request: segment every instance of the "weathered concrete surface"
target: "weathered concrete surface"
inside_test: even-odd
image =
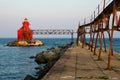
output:
[[[113,70],[106,70],[107,66],[107,59],[108,53],[102,52],[102,57],[101,55],[102,60],[100,61],[97,60],[97,57],[99,56],[93,55],[94,54],[87,49],[89,48],[74,47],[72,47],[68,49],[65,53],[56,63],[50,70],[42,79],[43,80],[120,80],[120,55],[116,55],[116,53],[112,58],[112,62]],[[97,52],[98,54],[98,50],[97,48]]]

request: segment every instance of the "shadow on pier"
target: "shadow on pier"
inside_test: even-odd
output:
[[[87,49],[91,50],[92,53],[93,51],[93,55],[96,55],[96,47],[99,40],[100,45],[98,57],[98,60],[101,60],[102,50],[102,46],[104,46],[105,50],[106,53],[106,46],[105,35],[103,34],[108,33],[108,35],[110,43],[109,52],[108,50],[109,54],[105,56],[109,57],[107,59],[108,63],[107,65],[107,69],[111,70],[112,68],[111,64],[111,59],[114,54],[113,53],[113,49],[112,44],[114,31],[120,31],[120,14],[118,13],[120,10],[120,0],[102,0],[102,1],[98,6],[97,8],[91,16],[90,18],[84,19],[83,23],[81,22],[80,21],[77,33],[77,44],[82,43],[82,48],[84,48],[84,44],[86,43],[85,40],[86,39],[85,36],[88,35],[90,36],[90,39],[88,45],[89,43],[89,48]]]
[[[44,76],[42,80],[78,80],[82,79],[87,80],[91,79],[92,80],[110,79],[112,80],[114,79],[119,80],[120,78],[120,55],[115,53],[113,50],[112,44],[114,31],[120,31],[120,17],[118,12],[120,11],[120,0],[102,0],[102,1],[98,6],[97,8],[91,16],[90,18],[85,19],[79,23],[77,33],[77,46],[74,46],[68,49],[65,53],[56,63],[48,73]],[[105,32],[108,33],[109,40],[110,42],[109,49],[106,49]],[[90,38],[89,43],[86,44],[86,35],[89,35]],[[97,46],[98,40],[100,44],[100,46],[98,49]],[[104,50],[103,48],[104,45]]]
[[[67,49],[63,56],[59,59],[56,63],[42,79],[43,80],[109,80],[107,79],[114,80],[112,79],[119,80],[120,78],[120,62],[119,58],[120,60],[120,55],[116,54],[112,57],[113,60],[112,61],[113,65],[112,63],[113,67],[114,65],[113,70],[107,70],[106,67],[107,63],[106,58],[108,54],[106,52],[102,51],[102,60],[99,61],[97,58],[98,52],[99,54],[99,50],[97,47],[96,51],[96,55],[93,55],[93,54],[90,50],[86,50],[88,49],[88,46],[85,45],[84,48],[81,48],[81,46],[77,47],[78,46],[73,45],[71,48]]]

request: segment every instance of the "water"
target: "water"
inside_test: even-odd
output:
[[[113,38],[113,50],[120,53],[120,38]],[[109,38],[105,38],[106,43],[106,47],[109,48],[110,42],[109,43]],[[97,46],[99,47],[100,46],[99,41],[98,39]],[[89,41],[89,39],[86,39],[87,44]],[[104,47],[104,43],[102,46]],[[94,39],[94,41],[95,41],[95,40]]]
[[[29,57],[35,55],[40,52],[52,47],[54,47],[62,45],[65,43],[70,43],[71,40],[68,38],[60,38],[62,39],[56,38],[43,38],[39,40],[42,40],[45,44],[46,45],[39,47],[10,47],[6,46],[7,43],[11,41],[13,41],[16,39],[12,38],[1,38],[0,41],[0,80],[23,80],[26,75],[29,74],[34,76],[36,74],[36,70],[33,68],[38,66],[38,64],[34,62],[34,59],[30,59]],[[119,44],[120,38],[115,38],[113,41],[113,47],[115,51],[120,52],[120,42]],[[106,39],[107,47],[109,47],[109,42],[107,38]],[[87,40],[88,42],[88,39]]]
[[[34,75],[35,75],[36,72],[34,68],[35,67],[39,66],[37,65],[38,64],[33,61],[35,60],[28,58],[31,56],[35,55],[40,52],[52,47],[55,47],[59,45],[63,45],[65,43],[70,43],[70,39],[69,38],[67,39],[68,38],[58,39],[60,38],[54,39],[51,38],[45,39],[44,38],[39,40],[42,40],[45,44],[46,45],[39,47],[10,47],[6,46],[7,43],[11,41],[13,41],[16,39],[12,38],[3,38],[1,39],[0,40],[0,80],[23,80],[24,78],[27,74]]]

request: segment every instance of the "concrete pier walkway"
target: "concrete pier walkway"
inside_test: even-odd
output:
[[[43,80],[120,80],[120,55],[116,54],[115,53],[113,57],[112,58],[112,64],[113,70],[109,70],[105,69],[107,68],[107,60],[108,52],[106,53],[103,51],[101,55],[102,60],[100,61],[97,60],[97,57],[99,56],[93,55],[93,51],[92,53],[86,46],[86,48],[82,48],[79,46],[80,47],[75,46],[70,48],[65,52],[65,53],[55,64],[50,70],[42,79]],[[98,54],[98,50],[97,48],[97,52]]]

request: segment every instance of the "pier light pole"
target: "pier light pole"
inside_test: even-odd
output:
[[[72,29],[71,36],[71,43],[75,42],[73,40],[73,35],[74,33]]]

